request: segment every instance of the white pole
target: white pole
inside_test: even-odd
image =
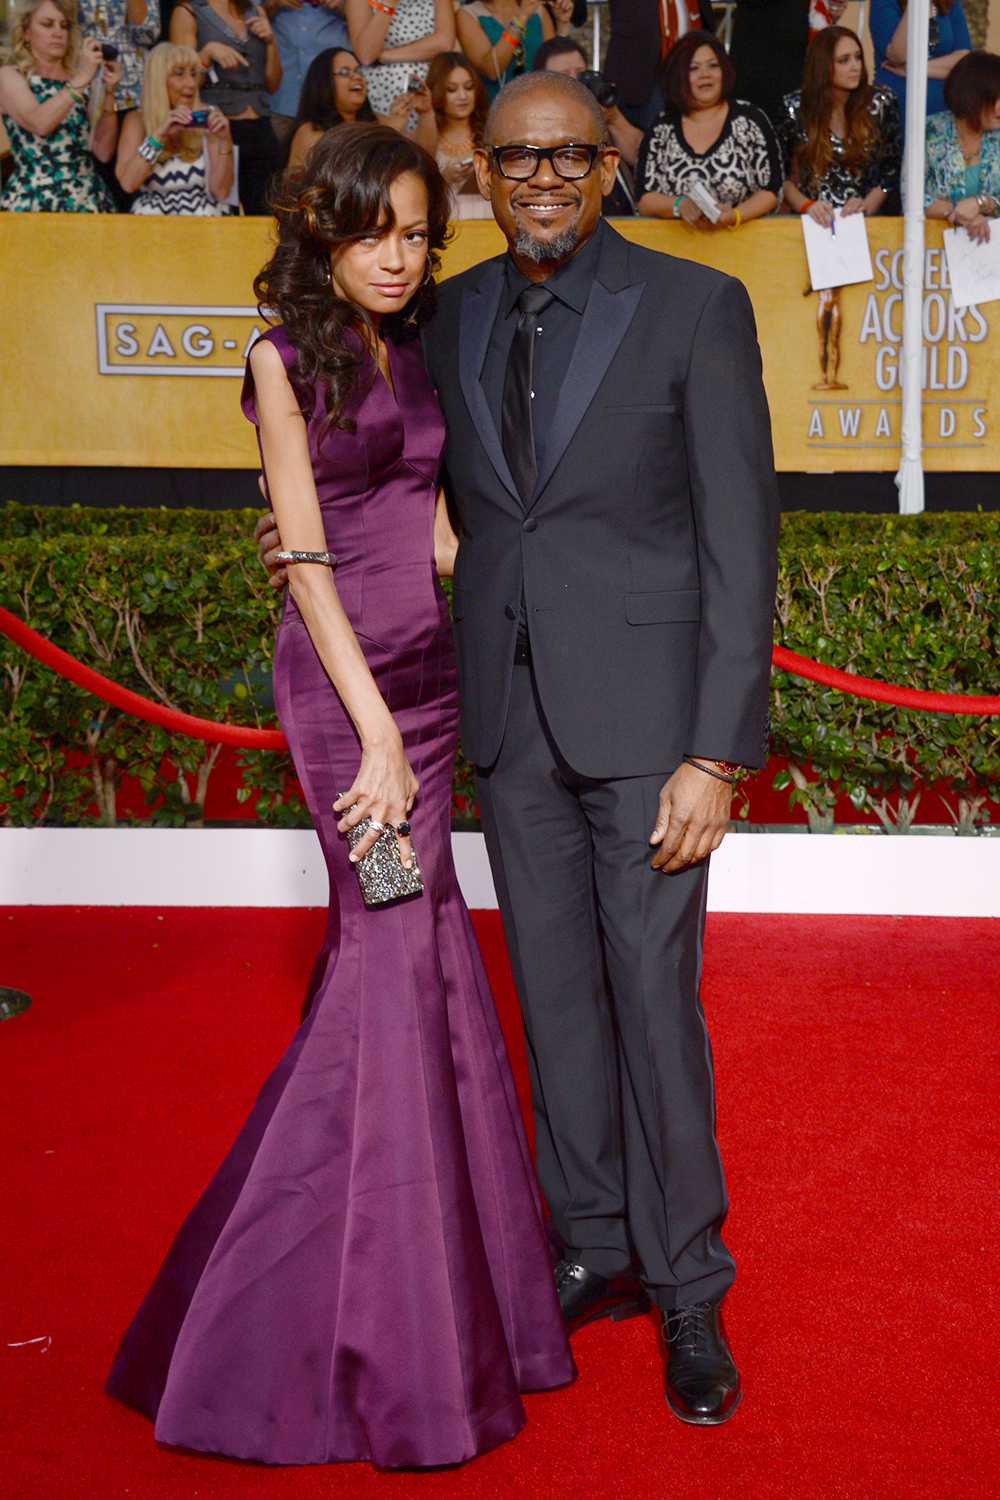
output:
[[[922,328],[924,263],[924,178],[929,0],[910,0],[907,7],[905,148],[903,171],[904,228],[902,353],[900,364],[902,395],[901,449],[900,464],[895,480],[899,495],[899,511],[904,514],[915,514],[924,510],[924,478],[922,462],[922,375],[923,353]]]

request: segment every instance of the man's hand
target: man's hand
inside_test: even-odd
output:
[[[254,539],[258,545],[260,561],[269,574],[269,585],[277,591],[282,591],[287,581],[287,568],[275,561],[275,554],[282,550],[281,540],[274,514],[269,512],[258,518],[254,531]],[[263,475],[259,481],[262,493],[264,493]]]
[[[668,874],[706,857],[720,845],[729,823],[733,788],[729,784],[686,763],[681,764],[660,791],[658,816],[649,843],[659,845],[651,866]]]

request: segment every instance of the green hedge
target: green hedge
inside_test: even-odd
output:
[[[249,724],[272,721],[267,678],[279,602],[263,581],[251,538],[256,511],[101,510],[10,505],[1,512],[5,543],[0,555],[0,602],[72,654],[130,688],[201,716]],[[1000,692],[997,584],[1000,568],[1000,515],[967,513],[910,518],[798,513],[784,517],[775,639],[791,649],[861,674],[945,692]],[[919,714],[853,699],[782,672],[772,678],[773,752],[788,762],[778,779],[818,831],[831,827],[837,794],[846,793],[859,813],[875,814],[889,832],[906,832],[914,820],[923,788],[935,784],[961,833],[974,832],[988,802],[1000,799],[1000,719]],[[198,823],[217,750],[122,716],[32,660],[0,636],[0,815],[9,824],[116,822],[116,791],[126,773],[139,777],[152,823]],[[287,756],[243,753],[244,796],[256,793],[258,818],[289,827],[308,822]],[[456,778],[457,807],[471,792],[468,767],[461,761]]]

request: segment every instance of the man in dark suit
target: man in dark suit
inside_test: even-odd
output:
[[[476,764],[479,805],[525,1026],[534,1106],[538,1175],[565,1252],[555,1270],[561,1305],[571,1329],[602,1314],[617,1318],[643,1310],[645,1291],[663,1315],[667,1400],[681,1420],[708,1425],[727,1420],[742,1394],[718,1309],[735,1269],[720,1233],[728,1206],[715,1134],[711,1053],[698,993],[709,859],[728,825],[734,768],[764,764],[779,508],[751,303],[741,284],[710,269],[631,245],[600,219],[601,201],[613,181],[618,158],[593,95],[565,75],[540,71],[508,83],[492,107],[476,170],[510,250],[441,285],[437,316],[424,332],[426,358],[446,419],[445,475],[460,533],[453,596],[462,701],[462,750]]]
[[[509,84],[495,103],[475,168],[510,251],[444,283],[424,349],[448,425],[444,469],[461,530],[453,597],[462,697],[462,750],[476,766],[480,810],[525,1024],[535,1115],[539,1180],[566,1252],[555,1273],[568,1323],[638,1310],[633,1265],[665,1321],[668,1402],[682,1420],[713,1425],[732,1415],[741,1393],[718,1310],[735,1268],[720,1235],[727,1204],[715,1134],[711,1054],[698,994],[709,858],[728,825],[733,771],[764,764],[778,518],[769,421],[751,305],[743,285],[710,269],[631,245],[599,218],[618,157],[592,95],[565,76],[534,72]]]

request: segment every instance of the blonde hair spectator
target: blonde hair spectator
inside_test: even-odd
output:
[[[2,60],[14,66],[25,77],[32,73],[36,66],[28,41],[27,32],[36,11],[46,0],[28,0],[27,4],[15,7],[10,28],[8,45],[4,52]],[[78,21],[76,0],[50,0],[67,20],[69,32],[68,44],[64,58],[65,67],[72,73],[79,64],[82,34]]]
[[[167,79],[173,69],[186,65],[195,68],[199,88],[205,77],[205,69],[197,52],[193,48],[170,42],[163,42],[151,49],[146,58],[140,108],[141,121],[147,135],[156,138],[156,132],[172,108],[167,86]],[[177,150],[165,145],[158,156],[163,161],[174,154],[186,161],[194,160],[202,151],[204,131],[196,128],[180,132]],[[194,98],[192,106],[196,110],[202,107],[199,91]]]

